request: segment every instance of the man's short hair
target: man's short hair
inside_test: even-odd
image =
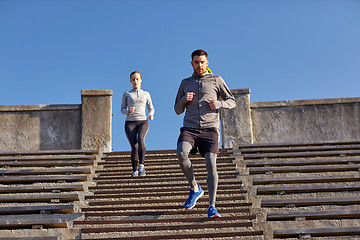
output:
[[[200,56],[205,55],[207,59],[208,56],[206,52],[207,51],[205,51],[201,49],[197,49],[199,50],[195,50],[191,55],[191,56],[193,60],[194,56]]]

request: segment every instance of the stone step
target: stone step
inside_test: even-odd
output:
[[[349,145],[353,144],[357,145],[360,144],[360,142],[357,138],[353,140],[326,140],[316,141],[298,142],[294,142],[274,143],[261,143],[243,144],[239,144],[239,149],[246,148],[255,148],[253,149],[260,148],[264,148],[283,147],[294,147],[299,146],[303,147],[316,146],[323,146],[330,145],[328,146],[335,145]]]
[[[172,155],[176,155],[176,150],[147,150],[146,152],[146,156],[155,156]],[[106,152],[103,154],[103,158],[111,157],[124,156],[122,155],[130,156],[131,152],[129,151],[116,151],[112,152]],[[232,153],[232,149],[228,149],[222,148],[223,149],[219,149],[219,155],[226,154],[230,154]],[[190,157],[196,155],[195,153],[194,155],[190,155]]]
[[[50,175],[59,174],[68,174],[66,175],[75,174],[90,174],[91,172],[91,168],[49,168],[51,169],[45,168],[47,169],[41,168],[35,168],[31,169],[28,168],[24,169],[11,169],[1,170],[0,168],[0,175],[3,176],[24,175],[47,175],[52,174]]]
[[[95,160],[64,160],[44,161],[39,161],[33,160],[35,161],[0,161],[0,167],[6,168],[11,167],[50,167],[69,166],[92,166],[95,164]]]
[[[17,185],[5,186],[0,187],[0,192],[1,194],[8,193],[29,193],[50,192],[59,192],[80,191],[84,191],[84,188],[82,184],[60,184],[52,185],[43,184],[39,185],[27,185],[21,186]]]
[[[360,235],[360,227],[340,227],[336,228],[312,228],[290,229],[283,229],[275,230],[274,233],[274,238],[299,238],[303,239],[305,238],[309,239],[315,237],[335,236],[339,237],[344,236],[353,236],[357,238],[357,240]]]
[[[292,173],[297,172],[302,173],[323,172],[340,172],[359,171],[360,169],[360,164],[350,164],[352,165],[347,165],[317,166],[310,166],[278,167],[265,167],[249,168],[249,174],[260,174],[279,173]]]
[[[191,209],[191,212],[187,211],[182,208],[183,203],[175,205],[145,206],[114,206],[110,207],[96,206],[81,208],[87,218],[94,217],[127,217],[125,218],[134,217],[142,217],[146,219],[151,218],[172,217],[177,216],[179,217],[184,215],[189,216],[190,214],[196,216],[198,215],[205,216],[207,213],[208,204],[203,204],[201,203],[197,204],[195,209]],[[246,214],[250,213],[251,203],[242,203],[238,204],[226,203],[220,203],[216,205],[221,208],[221,212],[224,217],[227,215],[235,215],[240,217]]]
[[[355,156],[360,156],[360,150],[335,150],[331,151],[312,151],[281,153],[266,153],[242,154],[242,155],[245,160],[247,159],[251,159],[272,158],[298,158],[319,157],[334,157]]]
[[[137,177],[136,180],[128,176],[123,177],[119,177],[119,179],[97,180],[97,182],[98,186],[107,185],[117,185],[121,184],[128,185],[132,185],[132,187],[141,185],[146,184],[144,185],[150,186],[152,185],[156,187],[157,186],[162,186],[167,187],[171,185],[174,186],[183,186],[187,188],[187,184],[184,177],[182,178],[179,176],[172,177],[170,176],[164,176],[160,177],[158,176],[154,176],[152,177],[147,175],[146,177]],[[235,177],[236,173],[232,173],[228,174],[221,174],[220,177],[223,181],[228,182],[232,181]],[[201,175],[196,175],[196,179],[198,180],[201,185],[205,185],[206,179],[208,177],[205,174]],[[239,181],[235,182],[237,183],[237,184],[242,182]],[[170,182],[165,182],[168,181]]]
[[[13,194],[4,195],[0,195],[0,203],[30,202],[51,202],[49,203],[56,202],[70,202],[79,201],[79,197],[78,194],[61,194],[56,193],[52,194],[30,194],[22,195],[24,194],[19,195]]]
[[[49,182],[84,182],[88,180],[88,175],[73,175],[75,176],[69,175],[70,176],[64,175],[56,175],[52,176],[50,175],[48,176],[12,176],[0,177],[0,184],[16,184],[14,183],[21,184],[28,183]]]
[[[178,165],[176,167],[177,162],[175,162],[165,167],[164,167],[163,163],[162,165],[158,164],[158,165],[149,164],[145,165],[146,172],[147,171],[151,171],[154,173],[167,173],[169,174],[175,172],[180,174],[181,170]],[[101,174],[103,176],[112,175],[116,174],[119,175],[119,173],[128,173],[129,170],[132,170],[132,166],[131,166],[130,162],[127,164],[125,164],[121,166],[117,166],[113,165],[111,167],[104,165],[103,169],[99,170],[96,171],[97,174]],[[217,169],[219,170],[223,170],[234,171],[234,165],[231,163],[217,163]],[[194,168],[198,171],[206,171],[206,167],[201,165],[199,166],[198,164],[194,163]]]
[[[92,185],[91,181],[95,173],[100,156],[98,151],[78,150],[64,150],[54,151],[50,150],[48,151],[14,152],[0,153],[0,229],[1,227],[0,239],[9,239],[14,240],[19,239],[74,239],[77,234],[77,230],[73,228],[72,221],[84,215],[78,211],[80,211],[81,206],[86,206],[85,195],[89,194],[87,186]]]
[[[93,240],[100,239],[117,240],[121,239],[122,240],[141,240],[145,239],[150,240],[157,240],[180,239],[196,239],[200,240],[211,239],[217,239],[221,240],[228,239],[236,239],[240,238],[241,239],[256,240],[263,239],[262,234],[263,236],[263,231],[259,231],[249,230],[238,228],[239,229],[224,230],[220,232],[215,230],[208,230],[204,233],[200,233],[196,230],[190,231],[186,231],[186,233],[165,231],[160,235],[154,235],[154,233],[150,234],[146,232],[141,232],[137,234],[139,235],[129,234],[127,236],[115,234],[98,236],[100,235],[96,233],[92,235],[87,236],[83,236],[82,239]]]
[[[300,152],[319,151],[323,151],[344,150],[359,150],[360,148],[360,142],[357,144],[335,144],[329,145],[299,146],[279,146],[275,147],[275,146],[254,147],[250,147],[246,148],[242,147],[240,149],[242,154],[259,153],[275,153],[296,152]]]
[[[54,205],[44,205],[28,206],[8,207],[0,207],[0,215],[6,215],[31,214],[41,214],[66,213],[74,213],[74,205],[72,204],[65,204],[67,205],[61,204],[58,204]]]
[[[321,211],[317,210],[315,211],[299,211],[293,212],[295,211],[277,212],[269,212],[267,215],[267,220],[270,221],[279,221],[300,220],[304,220],[325,219],[350,219],[354,218],[356,219],[360,218],[360,210],[358,209],[347,209],[345,210],[341,210]]]
[[[145,165],[174,165],[172,164],[178,165],[178,163],[177,156],[174,156],[170,157],[165,158],[167,159],[162,159],[158,157],[150,158],[146,157],[145,160]],[[102,159],[104,160],[98,164],[101,165],[105,167],[108,166],[126,166],[130,164],[131,166],[131,160],[130,156],[122,158]],[[225,156],[218,156],[217,161],[217,163],[227,163],[231,164],[233,160],[233,157]],[[195,158],[195,157],[189,159],[194,163],[201,163],[201,164],[206,160],[200,156]]]
[[[33,217],[29,219],[27,215],[23,217],[19,215],[16,215],[16,217],[8,216],[7,219],[0,219],[0,229],[19,229],[30,228],[34,229],[53,228],[66,228],[68,227],[68,223],[66,219],[60,218],[59,217],[55,218],[54,217],[42,214],[37,214],[39,215],[33,215]]]
[[[343,157],[339,158],[314,158],[296,159],[276,160],[272,159],[260,160],[246,160],[246,167],[259,167],[290,166],[299,166],[320,165],[324,165],[345,164],[359,164],[360,162],[360,158],[348,158]]]
[[[83,150],[77,149],[75,150],[51,150],[31,151],[27,151],[7,152],[0,152],[0,156],[13,156],[17,157],[22,156],[39,156],[43,155],[47,156],[60,155],[98,155],[99,153],[99,151],[95,150]]]
[[[82,233],[91,233],[114,232],[122,233],[137,231],[163,231],[183,229],[189,230],[193,229],[210,228],[219,228],[224,227],[225,223],[227,228],[240,227],[252,227],[252,222],[249,220],[239,219],[236,217],[225,217],[221,218],[193,218],[181,219],[173,219],[171,220],[167,219],[162,222],[158,221],[152,223],[148,222],[129,222],[132,224],[129,224],[126,222],[114,220],[103,221],[99,221],[83,222],[87,225],[91,224],[94,227],[90,228],[86,228],[82,230]]]
[[[126,218],[115,220],[107,220],[99,219],[88,221],[74,221],[74,225],[110,225],[110,224],[114,225],[118,225],[123,224],[121,225],[139,224],[143,225],[144,224],[159,224],[160,220],[161,220],[167,223],[177,223],[200,222],[207,222],[219,220],[221,219],[208,218],[206,217],[191,217],[183,216],[185,217],[170,218],[170,217],[166,218],[162,218],[140,219],[132,219]],[[255,215],[243,215],[241,216],[233,216],[223,217],[222,216],[221,221],[226,221],[253,220],[257,219]]]
[[[356,205],[360,204],[360,198],[358,197],[342,197],[338,198],[313,198],[291,199],[262,199],[261,202],[261,206],[264,207],[292,207],[307,206],[334,205]]]
[[[263,230],[268,229],[264,235],[268,239],[280,238],[287,239],[341,239],[360,238],[360,234],[350,227],[359,226],[359,213],[358,209],[360,202],[358,195],[360,188],[359,184],[360,180],[359,174],[360,164],[360,140],[352,141],[322,141],[316,142],[265,144],[241,144],[238,150],[234,151],[239,169],[239,178],[242,182],[244,190],[248,191],[249,199],[254,199],[253,206],[251,213],[260,213],[261,218],[259,224]]]
[[[169,188],[160,185],[160,186],[156,187],[152,186],[151,188],[144,186],[138,186],[135,188],[131,187],[127,188],[128,187],[123,187],[120,189],[115,188],[112,186],[92,187],[88,188],[95,194],[120,194],[143,193],[152,193],[156,194],[161,193],[166,193],[170,192],[175,193],[188,193],[189,190],[180,185],[180,187],[172,186]],[[233,182],[231,182],[227,184],[225,182],[221,182],[221,185],[218,186],[218,191],[217,189],[218,194],[228,193],[231,192],[235,191],[238,193],[246,194],[246,190],[242,190],[242,189],[238,187],[234,187]],[[207,187],[206,185],[202,187],[205,191],[207,191]]]
[[[175,191],[153,191],[149,190],[141,191],[137,190],[132,192],[116,191],[117,190],[111,191],[107,191],[103,193],[96,192],[94,196],[86,196],[85,199],[107,198],[114,198],[118,197],[118,198],[122,197],[122,198],[143,197],[147,197],[147,198],[155,196],[167,197],[177,195],[187,195],[189,191],[184,191],[184,187],[180,190]],[[222,190],[218,190],[217,192],[217,196],[228,195],[240,194],[242,195],[247,192],[245,191],[240,191],[228,190],[226,191]],[[206,192],[206,189],[203,190]]]
[[[155,173],[154,176],[151,172],[147,171],[146,172],[146,177],[140,177],[142,176],[137,177],[134,179],[130,176],[130,172],[127,172],[126,174],[118,176],[99,176],[94,178],[94,180],[98,180],[98,184],[102,184],[106,182],[113,181],[122,182],[120,181],[129,182],[136,182],[138,183],[142,181],[153,182],[157,182],[166,180],[171,181],[183,181],[185,176],[181,173],[168,173],[166,176],[165,174],[159,175]],[[218,174],[219,178],[224,179],[233,179],[237,176],[235,171],[230,171],[232,172],[218,172]],[[195,177],[200,180],[201,179],[203,179],[207,177],[207,173],[205,172],[197,172]],[[2,180],[0,176],[0,183],[1,181]]]
[[[313,184],[315,185],[305,185],[287,186],[283,186],[261,187],[257,187],[257,195],[281,195],[299,193],[325,192],[339,192],[356,191],[360,191],[360,184],[331,184],[319,185]]]
[[[172,197],[178,195],[186,196],[189,194],[186,192],[162,192],[161,194],[157,193],[156,195],[153,193],[144,193],[140,192],[142,193],[123,194],[125,193],[115,194],[103,194],[101,195],[97,194],[94,196],[86,196],[85,198],[86,200],[105,199],[113,199],[120,198],[124,199],[143,198],[149,199],[158,197],[170,199]],[[227,192],[222,191],[218,191],[217,195],[219,200],[223,196],[237,195],[239,193],[235,193],[235,191],[225,191]],[[244,201],[245,197],[242,193],[241,193],[241,197]]]
[[[119,190],[119,185],[120,185],[122,189],[134,189],[139,188],[137,189],[146,188],[163,188],[165,189],[175,187],[182,187],[186,189],[190,188],[189,187],[185,180],[179,181],[166,182],[162,181],[154,182],[149,182],[144,178],[140,178],[139,181],[128,181],[130,182],[122,181],[102,181],[99,185],[99,181],[98,184],[95,189],[101,189],[118,188]],[[233,179],[221,179],[223,180],[219,183],[219,187],[222,183],[230,184],[232,183],[237,184],[241,184],[242,183],[238,181],[234,181]],[[202,186],[206,185],[204,177],[200,182],[201,186]],[[238,186],[238,189],[241,189],[241,186]],[[236,185],[233,186],[236,187]]]
[[[178,197],[178,196],[173,197],[161,198],[157,199],[151,198],[139,198],[139,197],[128,199],[129,200],[125,199],[126,200],[115,198],[111,198],[107,200],[99,201],[93,201],[89,202],[89,206],[93,206],[120,205],[124,206],[126,205],[130,205],[130,207],[137,206],[143,206],[149,204],[156,206],[156,204],[166,204],[166,206],[175,205],[181,205],[186,201],[187,197],[187,195],[186,195]],[[230,201],[234,203],[235,204],[239,204],[243,201],[245,200],[245,196],[229,196],[223,197],[219,196],[221,197],[217,197],[217,204],[221,204],[223,202]],[[198,203],[201,203],[208,202],[208,199],[203,197],[198,200]],[[95,196],[95,199],[97,199],[97,196]]]
[[[205,192],[204,197],[199,199],[194,209],[184,211],[183,205],[188,196],[189,188],[184,176],[179,167],[175,151],[147,152],[145,168],[148,174],[144,177],[130,178],[131,170],[129,152],[105,154],[100,164],[104,169],[96,171],[97,177],[93,179],[96,183],[95,187],[88,188],[94,195],[85,197],[89,207],[83,208],[81,212],[85,213],[85,221],[75,221],[74,225],[80,227],[82,239],[173,239],[232,238],[242,236],[253,236],[262,238],[264,232],[254,230],[253,226],[256,216],[250,214],[252,203],[246,201],[246,191],[242,190],[241,183],[237,178],[236,169],[234,162],[234,157],[230,157],[231,153],[226,152],[227,156],[219,154],[218,163],[219,184],[216,205],[223,218],[211,219],[207,217],[208,202],[206,182],[207,174],[204,159],[197,155],[190,157],[195,166],[195,175]]]
[[[253,182],[254,185],[258,185],[279,184],[291,184],[310,183],[320,183],[341,182],[356,182],[360,181],[360,176],[358,175],[341,175],[337,176],[335,175],[331,175],[329,176],[300,176],[292,177],[294,176],[286,177],[254,177]]]
[[[96,160],[98,156],[94,155],[57,155],[53,156],[45,155],[38,155],[36,156],[0,156],[0,162],[5,161],[17,161],[15,162],[24,161],[49,161],[68,160]]]

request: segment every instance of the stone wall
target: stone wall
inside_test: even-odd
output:
[[[250,102],[250,89],[236,89],[232,91],[237,101],[237,105],[234,109],[228,110],[221,109],[222,131],[222,143],[224,148],[236,148],[239,144],[248,143],[270,143],[301,142],[331,140],[349,140],[360,139],[360,98],[319,99],[317,100],[295,100],[267,102]]]
[[[111,138],[112,124],[112,90],[82,90],[82,149],[99,149],[103,151],[108,152],[112,151],[112,142]]]
[[[88,149],[92,149],[104,151],[111,151],[111,138],[112,90],[82,90],[82,104],[66,105],[26,105],[0,106],[0,151],[26,151],[49,150]]]

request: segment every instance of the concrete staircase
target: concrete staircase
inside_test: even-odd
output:
[[[72,223],[74,219],[81,219],[84,215],[79,211],[84,206],[88,187],[91,183],[99,156],[97,151],[75,150],[66,150],[62,151],[45,151],[23,152],[0,152],[0,240],[29,240],[33,239],[42,240],[52,239],[57,240],[62,240],[75,239],[79,235],[78,230],[73,228]]]
[[[257,144],[241,145],[235,154],[240,161],[239,170],[240,179],[244,187],[248,191],[249,201],[254,203],[253,214],[257,214],[260,225],[264,223],[260,228],[264,231],[264,239],[360,239],[360,140],[343,142],[329,141],[302,143],[272,144]]]
[[[207,218],[208,199],[206,183],[206,171],[204,159],[197,155],[191,155],[197,179],[206,192],[194,209],[184,210],[183,205],[188,196],[188,185],[178,165],[176,151],[148,151],[145,165],[147,173],[145,177],[131,178],[130,152],[114,152],[101,155],[96,151],[83,151],[79,150],[0,153],[0,240],[12,240],[125,239],[322,239],[360,239],[360,141],[337,142],[333,141],[273,144],[256,144],[242,145],[236,150],[221,149],[218,158],[219,185],[217,199],[217,208],[223,217],[211,219]]]
[[[105,154],[99,164],[104,168],[96,172],[97,176],[94,180],[97,187],[91,187],[94,196],[87,196],[88,207],[81,209],[85,215],[85,219],[81,221],[75,221],[74,226],[81,229],[81,239],[207,239],[264,239],[262,230],[256,228],[257,216],[251,213],[252,202],[247,201],[246,192],[242,188],[237,176],[235,156],[229,150],[221,150],[218,156],[219,185],[216,206],[223,217],[209,219],[207,215],[208,201],[206,182],[206,171],[204,159],[197,155],[191,156],[195,169],[196,178],[206,193],[198,202],[195,208],[188,210],[183,210],[183,205],[188,196],[188,185],[179,167],[175,151],[148,151],[145,165],[147,176],[134,178],[130,177],[132,172],[129,152],[116,152]]]

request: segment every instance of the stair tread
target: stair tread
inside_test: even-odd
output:
[[[264,233],[252,231],[252,223],[256,216],[250,214],[251,203],[246,201],[246,191],[242,189],[241,182],[237,179],[236,168],[234,158],[230,156],[230,152],[219,153],[218,164],[219,183],[216,206],[223,217],[219,219],[211,219],[207,217],[208,202],[206,182],[207,174],[204,159],[197,155],[191,157],[195,167],[195,176],[199,183],[204,186],[205,196],[199,199],[195,208],[184,212],[183,205],[188,195],[189,187],[178,165],[176,151],[170,151],[165,154],[161,155],[162,152],[147,152],[146,163],[147,176],[135,178],[130,177],[131,171],[130,152],[105,154],[101,163],[102,168],[96,172],[97,177],[93,179],[97,185],[88,189],[93,192],[94,196],[87,196],[88,206],[81,209],[85,214],[85,220],[73,222],[76,225],[81,226],[82,232],[87,239],[91,239],[92,234],[99,233],[104,234],[108,233],[125,234],[123,237],[131,239],[143,236],[150,237],[151,234],[154,239],[160,238],[165,231],[167,236],[180,236],[194,238],[193,234],[184,236],[188,231],[197,230],[196,238],[215,237],[214,233],[206,233],[210,229],[219,229],[219,233],[228,234],[228,237],[246,235],[260,235]],[[130,231],[139,232],[138,236],[127,236]],[[179,230],[180,225],[188,230]],[[238,230],[243,229],[244,234]],[[143,226],[144,222],[148,226]]]

